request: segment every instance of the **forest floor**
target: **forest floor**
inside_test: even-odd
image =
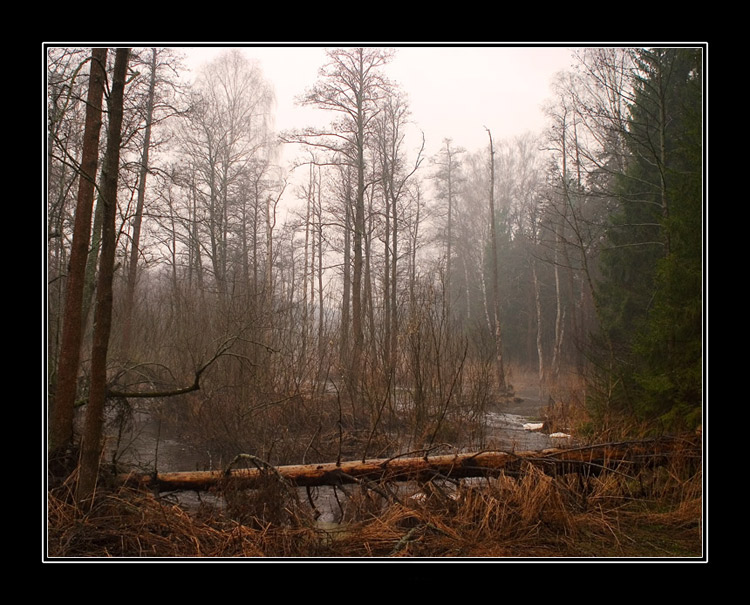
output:
[[[481,560],[530,559],[701,560],[704,554],[703,482],[700,462],[689,458],[670,460],[667,466],[643,469],[637,474],[612,471],[589,477],[574,474],[552,477],[529,465],[521,474],[464,482],[457,488],[447,482],[425,482],[395,496],[389,485],[356,486],[337,492],[345,514],[340,523],[320,523],[305,499],[272,476],[259,489],[236,491],[226,484],[198,507],[187,510],[172,497],[129,488],[101,489],[90,507],[78,507],[64,486],[48,493],[48,536],[46,557],[51,561],[73,558],[217,559],[248,558],[289,560],[306,559],[477,559]]]
[[[700,498],[691,498],[680,503],[668,498],[657,501],[651,498],[615,505],[596,497],[586,502],[561,502],[559,488],[535,477],[517,483],[488,485],[459,502],[437,497],[437,490],[425,501],[385,505],[373,510],[373,501],[362,497],[356,517],[334,528],[316,524],[314,520],[289,506],[266,498],[262,507],[257,500],[225,511],[206,510],[190,514],[164,497],[160,499],[147,492],[122,490],[101,494],[91,510],[84,512],[65,501],[50,496],[50,521],[48,527],[48,556],[50,560],[76,558],[181,558],[368,559],[395,558],[558,559],[700,559],[703,554],[702,510]]]
[[[472,480],[400,484],[330,488],[341,514],[335,523],[328,522],[311,504],[314,498],[302,488],[291,489],[272,477],[260,489],[236,491],[228,484],[199,498],[189,508],[173,494],[155,494],[150,491],[103,485],[90,506],[80,507],[71,495],[75,476],[49,492],[45,561],[75,558],[120,559],[234,559],[238,557],[281,560],[465,559],[487,560],[673,560],[702,561],[705,551],[702,460],[693,454],[674,458],[656,467],[645,466],[636,472],[615,469],[586,477],[577,473],[551,477],[531,465],[514,475]],[[560,429],[570,420],[565,412],[541,402],[534,388],[517,387],[516,398],[501,405],[498,413],[545,422],[545,433]],[[515,445],[532,435],[530,444],[544,444],[547,434],[516,429],[509,438]]]

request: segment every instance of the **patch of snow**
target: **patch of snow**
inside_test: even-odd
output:
[[[537,431],[542,429],[543,427],[543,423],[527,423],[523,424],[523,430],[533,431]]]

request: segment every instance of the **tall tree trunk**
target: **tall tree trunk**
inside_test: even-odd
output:
[[[87,327],[96,287],[97,266],[101,242],[102,220],[102,208],[101,195],[97,194],[96,200],[88,254],[85,271],[84,286],[82,320],[82,328],[85,333]],[[102,160],[102,166],[106,161],[106,155]],[[102,184],[100,178],[99,190],[100,192]]]
[[[363,282],[364,264],[363,243],[365,227],[364,192],[359,183],[363,180],[363,175],[358,175],[358,189],[355,202],[353,242],[353,266],[351,287],[352,305],[352,333],[353,340],[352,345],[350,374],[351,386],[358,385],[363,344],[364,340],[363,313],[362,309],[363,301]]]
[[[392,274],[390,282],[391,290],[390,294],[391,298],[391,302],[390,306],[391,310],[390,345],[390,366],[389,368],[392,388],[395,396],[396,378],[396,370],[398,346],[399,321],[397,303],[398,251],[398,217],[396,200],[394,199],[392,203],[392,228],[393,232],[392,239],[393,253],[392,251],[391,270]]]
[[[416,201],[416,215],[413,222],[413,229],[411,232],[409,266],[409,294],[410,316],[415,312],[416,302],[416,295],[415,291],[416,285],[416,271],[417,259],[416,261],[419,237],[421,193],[418,189]]]
[[[345,180],[344,187],[345,191],[344,200],[345,211],[344,232],[343,267],[343,288],[340,329],[341,330],[340,353],[339,362],[343,370],[350,354],[350,315],[352,282],[351,273],[351,244],[352,222],[350,187],[349,175],[348,172],[342,176]]]
[[[368,217],[364,234],[364,241],[363,252],[364,256],[363,277],[363,288],[362,309],[364,320],[366,318],[369,337],[369,342],[374,342],[376,334],[374,312],[374,297],[372,281],[373,270],[371,261],[372,257],[372,234],[374,230],[374,215],[372,203],[372,195],[370,195],[368,201],[367,215]],[[364,341],[364,324],[363,326],[363,343]]]
[[[252,291],[254,304],[257,306],[259,303],[258,297],[259,293],[259,266],[260,268],[258,247],[259,239],[259,230],[261,209],[260,192],[260,184],[259,179],[256,179],[254,187],[254,202],[252,228],[252,254],[253,284]]]
[[[130,258],[125,296],[122,337],[122,354],[124,359],[128,359],[130,352],[133,310],[137,278],[137,273],[141,228],[148,170],[149,153],[153,113],[157,64],[157,49],[152,47],[151,73],[146,111],[146,123],[139,175],[136,211],[133,218],[133,227]]]
[[[567,243],[568,237],[565,231],[570,222],[568,218],[568,211],[575,212],[572,204],[570,188],[568,180],[566,127],[562,130],[563,144],[563,187],[564,195],[563,216],[559,236],[565,265],[568,269],[567,274],[568,280],[569,296],[572,303],[570,307],[571,313],[571,321],[573,337],[576,348],[576,367],[578,375],[583,375],[585,368],[584,346],[585,338],[584,324],[585,320],[585,313],[583,305],[576,305],[574,301],[579,297],[575,282],[575,274]],[[573,149],[576,172],[575,191],[580,192],[582,188],[581,159],[581,151],[577,128],[578,120],[573,119]],[[583,285],[581,285],[581,299],[583,292]]]
[[[489,204],[490,208],[492,263],[492,280],[494,324],[494,328],[496,352],[496,367],[498,383],[498,388],[502,394],[507,390],[504,367],[500,315],[499,270],[497,235],[494,196],[494,150],[491,132],[487,129],[490,142],[490,194]]]
[[[467,256],[464,252],[462,255],[462,262],[464,277],[464,282],[466,305],[464,320],[466,326],[470,325],[472,318],[472,313],[471,309],[472,305],[471,284],[469,275],[468,260]]]
[[[391,335],[391,298],[390,294],[391,286],[391,260],[390,256],[391,240],[391,224],[390,197],[385,174],[385,169],[383,169],[383,187],[385,208],[384,209],[385,221],[383,249],[384,258],[383,273],[383,287],[384,347],[383,352],[384,368],[390,377],[391,360],[391,349],[390,345]]]
[[[269,194],[266,199],[266,222],[265,226],[266,232],[266,258],[264,280],[264,310],[265,314],[264,321],[264,340],[266,345],[270,346],[274,337],[274,275],[273,271],[274,249],[273,233],[276,221],[276,208],[278,201],[278,197],[275,201]],[[265,353],[266,360],[270,363],[271,348],[266,348]],[[264,378],[270,378],[269,374],[265,373]],[[292,285],[295,277],[292,274]],[[270,388],[270,384],[266,383],[266,387]],[[283,296],[282,292],[279,296]]]
[[[561,367],[561,362],[564,333],[564,324],[565,314],[562,305],[562,295],[559,272],[559,253],[558,249],[561,244],[558,235],[554,255],[554,275],[556,304],[555,327],[555,331],[552,362],[551,363],[551,370],[555,381],[559,378]]]
[[[323,380],[323,362],[325,355],[326,345],[324,339],[324,316],[323,293],[323,234],[322,211],[322,176],[319,168],[318,173],[318,198],[316,208],[316,218],[317,222],[316,226],[317,240],[318,268],[317,272],[318,286],[318,374],[319,379]],[[325,383],[321,383],[321,395],[325,390],[326,387]]]
[[[199,228],[200,221],[198,216],[197,197],[197,187],[195,183],[195,175],[193,172],[191,183],[191,193],[189,223],[189,261],[188,265],[189,271],[188,286],[192,294],[193,281],[202,298],[205,291],[203,276],[203,264],[200,239]]]
[[[101,107],[106,76],[107,48],[94,48],[92,52],[83,145],[72,246],[69,263],[57,384],[50,428],[50,450],[54,456],[72,446],[74,410],[83,326],[82,305],[83,301],[85,272],[89,246],[96,175],[98,164],[98,147],[102,121]]]
[[[570,264],[565,246],[564,232],[566,223],[568,190],[567,143],[565,118],[563,118],[562,128],[560,128],[561,136],[562,160],[562,185],[564,198],[562,220],[560,224],[555,226],[554,269],[556,304],[555,335],[552,361],[551,365],[554,378],[558,379],[560,374],[564,325],[564,311],[562,305],[562,295],[559,272],[560,268],[559,251],[563,251],[571,280],[571,297],[572,295],[572,281],[573,269]],[[574,336],[576,333],[576,315],[575,306],[573,306],[572,317]],[[575,130],[575,119],[573,122]]]
[[[354,261],[352,281],[352,315],[353,347],[351,359],[351,386],[359,390],[361,363],[364,341],[363,294],[363,272],[364,268],[363,247],[363,242],[365,234],[365,151],[364,76],[362,58],[362,51],[358,50],[360,71],[358,73],[359,82],[355,89],[356,99],[356,125],[357,129],[356,142],[357,188],[355,202],[354,231]]]
[[[308,179],[308,187],[306,205],[305,235],[302,283],[302,290],[303,294],[302,303],[302,321],[301,334],[302,340],[301,349],[302,347],[301,357],[304,363],[306,363],[308,341],[308,337],[310,333],[309,317],[311,305],[314,301],[314,236],[311,223],[312,213],[312,206],[315,194],[314,189],[314,165],[310,164]],[[308,284],[310,287],[310,293],[308,299]],[[308,262],[311,256],[313,259],[312,263]]]
[[[112,291],[116,243],[116,207],[119,167],[124,90],[130,48],[117,48],[110,97],[108,106],[110,118],[107,143],[106,162],[103,168],[103,179],[102,200],[104,204],[104,214],[97,294],[94,322],[94,330],[91,359],[91,382],[84,430],[77,498],[79,503],[92,495],[95,489],[101,452],[104,408],[107,388],[107,361],[112,315]]]
[[[538,363],[538,375],[540,400],[543,400],[543,395],[545,380],[545,365],[542,335],[542,327],[543,320],[542,313],[541,290],[537,272],[536,259],[532,259],[532,275],[534,292],[536,315],[536,343]]]
[[[444,300],[443,304],[445,316],[450,320],[452,312],[451,306],[452,300],[452,275],[453,269],[452,265],[453,213],[453,208],[452,173],[453,169],[451,152],[449,146],[447,150],[448,156],[448,165],[447,184],[448,188],[447,195],[448,208],[447,227],[446,271]]]

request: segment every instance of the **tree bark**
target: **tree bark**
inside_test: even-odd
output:
[[[343,168],[341,172],[342,179],[344,211],[344,238],[342,287],[343,287],[340,328],[340,342],[339,361],[342,369],[349,358],[350,352],[350,323],[352,282],[351,271],[351,257],[352,209],[350,172],[348,168]]]
[[[501,394],[505,393],[507,389],[504,367],[502,337],[500,317],[499,271],[498,262],[497,232],[496,222],[494,196],[494,150],[491,132],[487,129],[490,142],[490,196],[489,196],[492,259],[492,279],[493,303],[494,329],[496,352],[496,367],[498,383],[498,388]]]
[[[83,326],[82,310],[85,273],[91,228],[92,214],[98,158],[98,147],[102,121],[101,105],[106,77],[107,48],[94,48],[92,52],[82,156],[80,171],[74,229],[67,284],[57,386],[53,404],[50,435],[50,451],[54,454],[72,445],[73,429],[73,419]]]
[[[551,449],[540,451],[512,452],[490,451],[451,455],[380,459],[347,462],[273,467],[252,456],[239,456],[251,459],[255,468],[216,471],[160,473],[156,475],[124,475],[119,477],[120,483],[155,487],[163,491],[180,490],[208,490],[228,480],[236,481],[238,486],[250,489],[257,487],[270,471],[280,479],[298,487],[348,484],[366,481],[399,481],[490,476],[520,473],[526,465],[532,465],[551,475],[582,473],[596,475],[606,469],[626,473],[639,467],[663,465],[678,455],[700,458],[700,437],[688,438],[664,438],[640,441],[612,443],[568,449]]]
[[[536,259],[532,258],[531,262],[532,278],[534,293],[536,316],[536,344],[538,364],[538,375],[539,393],[540,401],[543,401],[543,395],[545,387],[546,370],[545,363],[543,343],[543,317],[541,295],[541,289],[537,272]]]
[[[317,243],[317,258],[318,268],[317,272],[318,288],[318,335],[317,339],[318,349],[318,378],[321,382],[321,394],[325,392],[325,383],[323,377],[323,365],[326,354],[326,343],[324,339],[324,312],[323,285],[323,225],[322,192],[322,176],[319,168],[318,171],[318,185],[317,192],[318,198],[315,208]]]
[[[103,171],[102,199],[104,206],[102,237],[93,340],[91,358],[91,382],[83,438],[77,498],[80,503],[91,495],[95,490],[101,452],[104,405],[107,393],[107,361],[112,315],[112,291],[116,243],[116,206],[123,111],[124,88],[130,48],[117,48],[110,97],[108,105],[110,119],[108,133],[106,161]]]

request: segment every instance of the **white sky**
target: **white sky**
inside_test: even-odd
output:
[[[545,125],[542,104],[550,98],[550,86],[554,74],[570,67],[573,63],[571,48],[549,47],[452,46],[396,46],[395,60],[384,68],[384,73],[407,93],[413,120],[425,134],[428,156],[434,154],[440,147],[444,138],[451,138],[454,144],[473,152],[489,144],[485,127],[490,128],[495,141],[512,138],[528,131],[540,131]],[[276,125],[278,130],[299,127],[328,124],[333,117],[325,111],[295,106],[294,100],[317,80],[318,70],[325,62],[325,48],[314,46],[286,46],[262,47],[244,46],[243,51],[248,58],[258,59],[265,77],[274,85],[277,101]],[[194,70],[224,52],[228,47],[204,47],[182,47],[187,57],[187,66]]]

